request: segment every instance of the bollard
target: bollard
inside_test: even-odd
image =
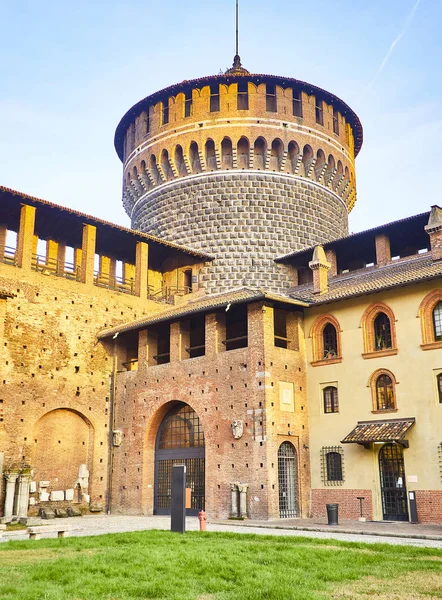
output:
[[[200,527],[200,531],[206,531],[206,525],[207,517],[205,512],[204,511],[200,511],[198,514],[199,523]]]

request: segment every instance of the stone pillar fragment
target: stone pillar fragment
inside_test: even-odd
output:
[[[238,484],[238,488],[240,499],[240,517],[247,517],[247,496],[248,484],[244,483],[245,484],[241,483],[242,484]]]
[[[17,513],[19,517],[26,517],[28,512],[29,496],[30,478],[30,474],[20,474],[18,479],[19,483],[18,491],[17,508]]]
[[[136,249],[135,290],[135,294],[141,298],[147,299],[148,287],[148,244],[144,242],[137,242]]]
[[[92,286],[94,282],[94,264],[95,258],[96,236],[96,227],[88,224],[83,225],[81,264],[81,281]]]
[[[231,494],[231,516],[234,517],[238,517],[239,515],[238,494],[238,486],[239,484],[235,482],[230,484]]]
[[[18,477],[18,473],[9,473],[5,474],[6,484],[6,489],[4,511],[4,516],[8,518],[13,516],[13,512],[14,506],[15,490],[16,482]]]
[[[25,269],[31,269],[32,263],[33,244],[36,208],[32,206],[23,204],[21,207],[19,229],[17,239],[17,247],[16,258],[18,266]]]

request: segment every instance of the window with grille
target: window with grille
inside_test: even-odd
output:
[[[390,320],[386,314],[381,311],[376,317],[374,321],[375,346],[376,350],[380,350],[388,348],[392,348],[392,342],[391,327]]]
[[[380,411],[385,410],[391,410],[395,409],[395,405],[394,390],[392,379],[386,374],[382,374],[377,378],[376,383],[376,410]]]
[[[329,323],[324,327],[322,338],[323,336],[323,348],[324,358],[338,356],[338,349],[336,329],[333,324]]]
[[[337,387],[333,386],[328,386],[323,389],[324,413],[335,413],[339,412],[338,397],[338,391]]]
[[[442,302],[439,302],[435,307],[433,311],[433,319],[434,337],[434,341],[438,341],[442,340]]]
[[[162,423],[158,446],[158,449],[187,448],[204,447],[205,443],[203,430],[198,416],[189,405],[185,405],[178,408],[178,410],[171,412]]]
[[[342,485],[344,481],[343,456],[343,449],[340,445],[335,447],[323,447],[321,450],[321,456],[322,478],[324,485]]]

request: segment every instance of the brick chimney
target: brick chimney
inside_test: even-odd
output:
[[[332,265],[327,261],[323,247],[319,245],[314,248],[312,261],[309,262],[309,266],[313,272],[313,278],[314,294],[322,294],[328,291],[328,272]]]
[[[425,227],[425,231],[429,234],[430,238],[431,251],[433,260],[438,260],[442,259],[442,208],[437,205],[433,205],[431,208],[431,211],[428,223]]]

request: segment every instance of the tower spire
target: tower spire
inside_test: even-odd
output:
[[[239,2],[240,1],[236,0],[236,37],[235,54],[232,67],[226,71],[226,74],[237,75],[241,75],[250,74],[247,70],[242,67],[241,60],[239,54]]]

